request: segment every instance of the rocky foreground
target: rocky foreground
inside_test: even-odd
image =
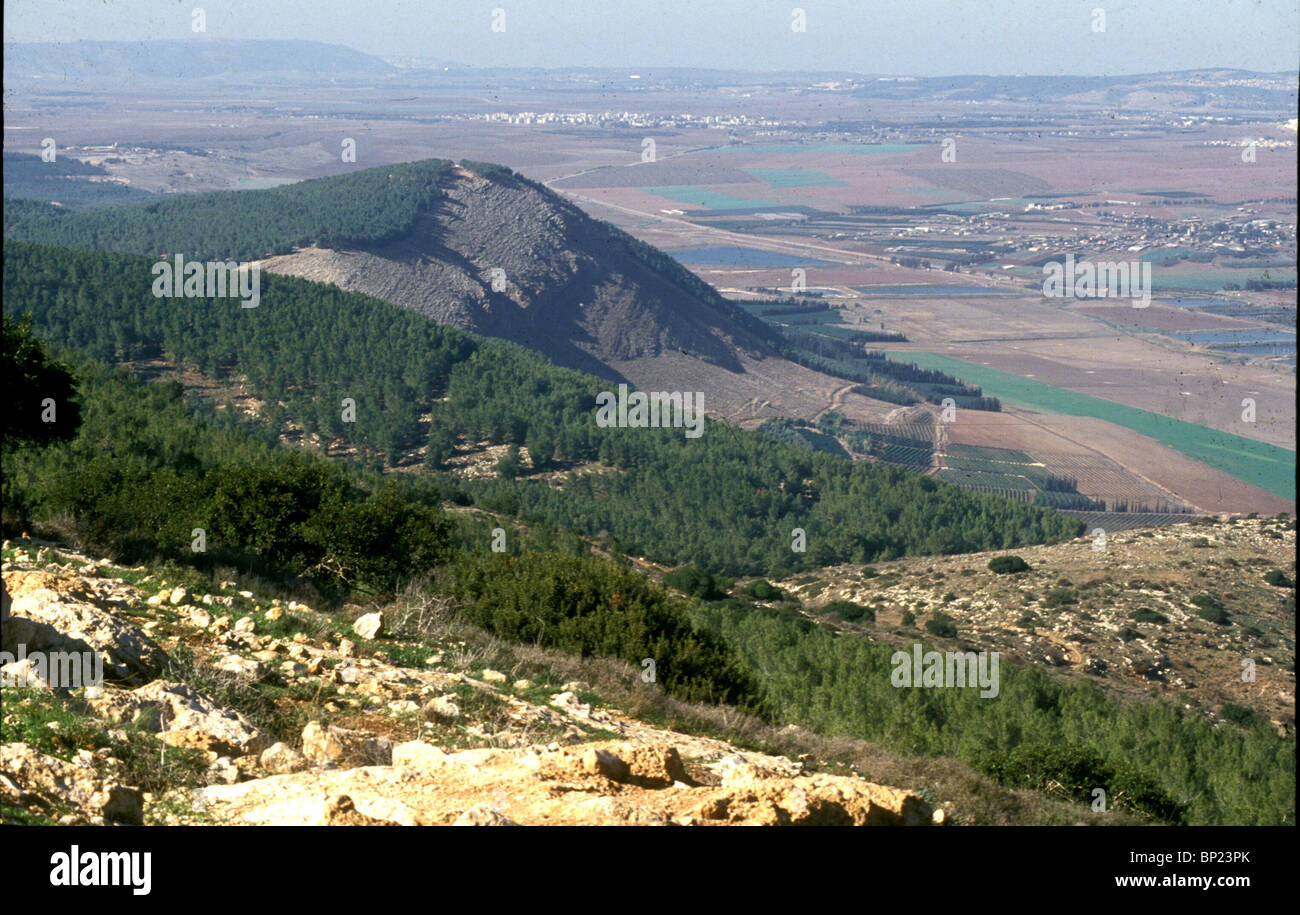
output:
[[[388,631],[404,624],[378,612],[343,618],[260,597],[227,581],[217,593],[196,593],[138,570],[125,570],[54,545],[5,542],[3,638],[6,653],[22,644],[26,657],[4,665],[3,742],[0,748],[0,808],[5,822],[81,824],[396,825],[915,825],[945,822],[946,813],[916,794],[845,775],[808,772],[801,761],[739,749],[721,740],[666,731],[595,703],[585,684],[533,682],[477,665],[463,642],[419,646]],[[50,652],[102,652],[103,685],[68,683],[69,668],[43,662]]]

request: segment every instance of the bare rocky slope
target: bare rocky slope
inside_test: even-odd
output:
[[[578,207],[540,186],[503,172],[491,172],[487,178],[457,166],[442,184],[443,195],[418,217],[413,229],[395,242],[348,248],[309,247],[260,262],[269,271],[332,284],[404,306],[460,329],[509,340],[540,351],[558,363],[645,389],[703,391],[709,413],[737,420],[759,418],[781,412],[813,416],[845,382],[783,360],[715,294],[667,256],[635,248],[639,243],[584,214]],[[664,258],[657,267],[643,257]]]
[[[1233,706],[1250,709],[1269,719],[1282,735],[1295,734],[1295,629],[1296,521],[1282,517],[1270,519],[1212,519],[1148,529],[1111,532],[1103,541],[1088,535],[1061,544],[1026,547],[1000,553],[910,558],[867,566],[835,566],[778,583],[801,602],[807,616],[860,635],[906,649],[931,620],[947,618],[956,634],[939,642],[996,651],[1019,663],[1041,665],[1060,677],[1097,683],[1131,699],[1156,694],[1222,720]],[[824,610],[845,599],[873,610],[873,623],[849,623]],[[991,557],[1015,554],[1030,567],[1018,574],[997,574],[988,568]]]
[[[886,787],[855,776],[808,771],[800,760],[738,748],[720,739],[672,732],[601,705],[586,683],[534,680],[485,667],[465,642],[451,638],[420,653],[399,635],[430,608],[359,615],[343,628],[305,605],[264,599],[229,582],[212,593],[191,593],[141,569],[125,570],[67,548],[6,542],[4,645],[23,644],[30,658],[6,664],[5,676],[24,679],[3,689],[3,742],[0,746],[0,820],[12,823],[306,825],[920,825],[944,822],[948,814],[915,791]],[[97,651],[105,654],[103,685],[67,683],[68,671],[32,663],[31,653]]]
[[[412,309],[459,329],[508,339],[539,350],[560,363],[610,377],[617,362],[669,352],[684,352],[728,371],[741,371],[737,349],[759,356],[768,353],[762,342],[669,271],[658,271],[634,255],[626,242],[561,198],[517,177],[497,173],[485,178],[458,167],[442,185],[443,194],[421,214],[410,232],[394,242],[350,249],[311,248],[263,261],[267,269],[360,291]]]

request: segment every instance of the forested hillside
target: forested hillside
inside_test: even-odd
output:
[[[78,378],[76,397],[83,418],[72,440],[49,445],[8,436],[4,439],[3,517],[6,534],[36,528],[120,561],[164,560],[218,574],[235,570],[311,592],[313,599],[335,603],[347,597],[390,596],[411,580],[464,599],[466,616],[490,631],[586,655],[617,657],[632,663],[654,656],[663,666],[662,683],[670,693],[694,701],[726,702],[761,711],[761,690],[715,637],[693,629],[680,602],[615,562],[593,558],[580,539],[545,526],[511,530],[503,553],[489,552],[491,527],[486,521],[448,513],[440,505],[446,494],[428,480],[385,477],[279,447],[267,425],[185,400],[177,383],[144,384],[124,372],[65,352]],[[23,335],[6,320],[5,344]],[[13,355],[5,351],[6,376]]]
[[[125,203],[150,198],[149,193],[111,179],[110,174],[101,166],[90,165],[65,154],[52,162],[45,162],[37,155],[5,151],[3,155],[4,174],[3,182],[5,221],[27,218],[24,214],[36,215],[51,212],[52,208],[42,204],[55,200],[63,207],[86,207]]]
[[[262,397],[284,405],[268,410],[273,422],[291,421],[338,436],[391,461],[398,449],[420,443],[422,413],[430,413],[428,469],[435,470],[458,437],[527,446],[540,464],[597,460],[615,472],[571,476],[560,489],[538,480],[496,480],[463,484],[470,496],[488,507],[554,523],[590,536],[605,531],[621,549],[668,563],[699,561],[720,572],[762,574],[912,554],[994,549],[1075,536],[1082,528],[1075,519],[888,467],[817,454],[719,423],[710,423],[702,437],[687,440],[680,429],[601,429],[594,421],[595,396],[608,383],[555,365],[522,347],[460,333],[385,302],[290,278],[265,276],[260,308],[243,310],[235,299],[165,299],[152,296],[148,259],[73,251],[10,243],[4,261],[8,310],[32,315],[39,335],[109,362],[162,356],[213,377],[243,376]],[[355,401],[356,422],[343,421],[345,397]],[[796,528],[806,532],[806,552],[792,550]]]
[[[609,377],[624,377],[619,361],[681,351],[733,372],[742,370],[737,353],[783,358],[812,370],[863,383],[859,393],[903,405],[952,397],[959,407],[997,410],[998,404],[974,387],[939,372],[886,360],[860,339],[841,339],[771,324],[727,299],[669,255],[607,223],[595,220],[544,186],[499,165],[463,162],[476,178],[445,160],[430,159],[297,183],[267,190],[189,194],[94,213],[6,200],[5,233],[11,239],[80,249],[225,261],[272,260],[267,270],[336,284],[353,291],[366,292],[458,328],[518,342],[542,352],[560,364]],[[498,270],[504,286],[489,279]]]
[[[315,586],[312,601],[388,593],[409,581],[454,600],[462,617],[510,641],[546,645],[586,656],[655,659],[664,689],[687,700],[732,703],[776,722],[797,722],[821,733],[854,735],[909,753],[964,758],[1008,785],[1053,790],[1086,804],[1091,785],[1106,784],[1114,807],[1170,823],[1287,823],[1294,788],[1294,740],[1279,738],[1262,720],[1245,727],[1213,727],[1202,718],[1159,703],[1121,705],[1090,685],[1057,683],[1036,670],[1003,669],[999,702],[988,702],[965,690],[899,690],[890,685],[891,647],[856,636],[837,635],[797,614],[798,604],[761,582],[742,589],[714,576],[699,601],[682,602],[616,561],[591,557],[586,543],[543,522],[508,526],[505,553],[489,550],[494,520],[449,512],[443,506],[464,496],[429,476],[387,477],[279,448],[268,425],[183,398],[179,384],[140,382],[129,374],[62,352],[76,373],[82,424],[71,441],[40,446],[5,439],[4,520],[6,531],[29,526],[125,561],[164,559],[221,577],[236,569],[282,583]],[[205,534],[204,550],[193,549],[197,530]]]
[[[1278,736],[1265,720],[1243,729],[1213,724],[1200,715],[1163,702],[1120,703],[1093,683],[1056,681],[1039,668],[1002,665],[998,700],[988,701],[965,689],[899,689],[890,684],[891,646],[863,638],[839,636],[789,612],[756,608],[744,600],[731,599],[699,605],[692,618],[731,645],[753,670],[762,671],[765,690],[778,718],[799,721],[822,733],[855,735],[910,753],[963,758],[1007,784],[1054,791],[1087,804],[1095,787],[1105,785],[1111,804],[1175,824],[1280,824],[1294,821],[1295,740]]]
[[[431,159],[259,190],[214,192],[181,195],[108,209],[72,212],[56,207],[6,207],[5,230],[9,237],[52,245],[117,252],[160,255],[182,254],[191,259],[250,261],[309,245],[331,246],[376,243],[398,237],[410,229],[418,213],[438,192],[438,183],[452,164],[445,160]]]

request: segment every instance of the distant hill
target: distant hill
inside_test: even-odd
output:
[[[26,201],[54,202],[67,207],[91,207],[147,199],[150,194],[115,178],[101,166],[88,164],[69,156],[60,156],[53,162],[45,162],[37,155],[5,151],[3,155],[3,191],[8,210],[10,198]]]
[[[777,415],[811,415],[825,408],[846,379],[868,385],[854,394],[908,405],[949,395],[980,410],[997,407],[981,401],[980,391],[944,375],[893,363],[866,351],[866,345],[779,330],[728,300],[665,253],[586,213],[548,188],[497,165],[433,159],[376,168],[257,191],[225,191],[170,196],[139,204],[82,212],[8,201],[5,213],[5,237],[49,245],[157,256],[179,253],[201,260],[259,261],[264,269],[372,295],[462,330],[507,339],[539,351],[559,364],[650,390],[708,391],[710,413],[748,419]]]
[[[192,39],[136,42],[84,41],[58,43],[4,43],[4,81],[19,79],[96,83],[212,79],[245,81],[258,78],[292,75],[329,81],[345,76],[381,76],[395,72],[395,68],[380,59],[341,45],[310,41],[216,39],[198,36]]]
[[[143,204],[82,213],[16,207],[6,220],[7,237],[71,247],[153,255],[180,253],[199,259],[262,260],[267,270],[340,285],[345,290],[369,293],[461,329],[512,340],[541,351],[562,364],[610,377],[623,377],[611,363],[669,352],[689,355],[733,372],[741,372],[738,349],[760,357],[774,355],[764,325],[734,306],[668,256],[595,219],[547,189],[498,166],[475,164],[473,172],[442,160],[425,160],[263,190],[182,195]]]

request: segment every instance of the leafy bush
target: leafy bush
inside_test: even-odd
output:
[[[1293,582],[1280,570],[1272,570],[1265,575],[1264,579],[1267,584],[1277,587],[1286,588],[1293,587]]]
[[[955,621],[944,613],[936,613],[925,623],[925,629],[932,634],[944,638],[957,638],[958,632]]]
[[[17,323],[4,316],[2,344],[0,351],[0,377],[7,401],[4,413],[3,435],[6,440],[20,440],[40,443],[72,439],[80,424],[80,405],[74,391],[74,380],[69,369],[48,356],[43,342],[33,335],[31,315],[25,315]],[[46,421],[47,400],[53,402],[53,421]]]
[[[855,622],[864,620],[868,622],[875,622],[875,610],[847,600],[836,600],[827,604],[822,608],[823,612],[833,615],[850,622]]]
[[[901,618],[901,625],[905,627],[912,627],[915,625],[916,617],[914,612],[907,610],[902,613]]]
[[[1093,803],[1095,788],[1104,789],[1109,807],[1128,810],[1175,825],[1182,822],[1186,813],[1185,806],[1177,802],[1146,776],[1121,764],[1110,764],[1091,748],[1076,744],[1023,744],[1006,752],[986,754],[976,760],[976,767],[1003,784],[1043,791],[1062,791],[1070,798],[1081,803]]]
[[[1066,587],[1057,587],[1050,590],[1045,597],[1042,605],[1047,608],[1054,608],[1077,604],[1077,597],[1076,593],[1073,589]]]
[[[1228,625],[1231,621],[1228,613],[1222,607],[1202,607],[1197,610],[1197,616],[1206,621],[1219,625]]]
[[[1207,593],[1202,593],[1191,597],[1191,603],[1197,607],[1197,616],[1206,621],[1220,625],[1230,624],[1230,618],[1225,608],[1218,599]]]
[[[763,579],[758,579],[746,585],[743,589],[744,593],[756,600],[768,601],[778,599],[783,596],[782,590],[774,586],[769,582]]]
[[[1013,574],[1027,571],[1031,568],[1025,560],[1018,556],[1011,555],[996,557],[989,562],[988,568],[996,574]]]
[[[1191,603],[1197,607],[1203,609],[1224,609],[1222,603],[1215,597],[1207,593],[1202,593],[1196,595],[1191,598]]]
[[[606,560],[541,551],[528,551],[519,556],[488,552],[465,555],[447,571],[449,593],[461,602],[466,619],[508,641],[538,644],[581,655],[614,657],[639,665],[644,658],[654,658],[664,690],[688,701],[734,704],[754,711],[761,707],[761,690],[755,680],[742,670],[728,648],[713,635],[695,630],[683,612],[683,605],[639,573]]]
[[[1220,713],[1224,719],[1245,727],[1249,727],[1258,724],[1265,723],[1266,719],[1250,708],[1232,703],[1224,703]]]
[[[1148,608],[1138,608],[1130,613],[1130,619],[1142,623],[1151,623],[1162,624],[1168,622],[1168,618],[1162,614]]]
[[[717,600],[725,596],[725,592],[720,588],[716,577],[703,570],[699,566],[692,564],[665,574],[663,581],[667,585],[688,594],[707,600]]]

